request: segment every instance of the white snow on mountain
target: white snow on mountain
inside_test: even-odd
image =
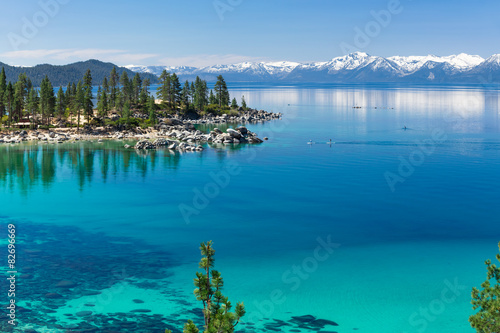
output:
[[[186,74],[190,74],[199,69],[195,67],[183,66],[151,66],[131,65],[127,65],[126,68],[134,72],[143,73],[150,73],[155,75],[160,76],[164,69],[165,70],[171,73],[175,73],[179,75]]]
[[[500,54],[494,55],[486,60],[480,56],[462,53],[457,55],[443,56],[430,55],[424,56],[395,56],[386,58],[377,56],[372,56],[363,52],[356,52],[343,56],[334,58],[329,61],[322,62],[302,63],[286,61],[276,62],[244,62],[235,64],[211,66],[200,68],[181,66],[137,66],[131,65],[126,67],[132,71],[150,73],[158,75],[164,70],[181,75],[217,75],[221,74],[242,75],[246,78],[250,77],[270,79],[284,79],[290,75],[301,78],[303,73],[326,73],[330,75],[335,75],[340,73],[348,75],[356,70],[358,72],[366,68],[370,73],[364,74],[365,76],[377,73],[389,73],[393,77],[407,77],[423,68],[427,70],[440,65],[445,65],[445,75],[456,75],[467,72],[476,68],[484,68],[489,65],[500,67]]]
[[[287,73],[291,72],[291,71],[301,64],[296,62],[283,61],[281,62],[275,62],[261,63],[267,71],[271,75],[284,72]]]
[[[343,70],[352,70],[360,67],[364,67],[377,59],[377,57],[374,57],[362,52],[357,52],[340,57],[335,58],[323,65],[323,66],[327,67],[331,70],[336,70],[334,71]]]
[[[493,55],[487,59],[485,61],[483,65],[493,65],[500,66],[500,54],[497,54]]]
[[[395,62],[404,73],[411,73],[423,67],[426,63],[430,62],[441,63],[446,63],[450,65],[457,70],[461,71],[470,69],[482,63],[485,60],[481,57],[476,55],[470,55],[462,53],[461,54],[441,57],[433,55],[423,56],[409,56],[407,57],[397,56],[386,58],[389,60]]]
[[[377,57],[374,57],[362,52],[357,52],[340,57],[333,58],[332,60],[325,62],[315,62],[311,63],[299,64],[297,67],[303,70],[324,70],[333,71],[348,70],[352,70],[361,67],[363,67],[376,60]]]
[[[256,73],[260,73],[265,72],[265,67],[264,69],[261,63],[244,62],[240,63],[228,65],[220,65],[205,67],[200,69],[201,71],[209,73],[217,73],[237,72],[241,72],[252,71]]]

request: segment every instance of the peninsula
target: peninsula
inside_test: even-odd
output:
[[[148,78],[142,79],[139,73],[130,80],[126,70],[119,76],[114,66],[109,75],[104,77],[102,84],[98,86],[96,97],[93,93],[92,74],[88,69],[83,78],[76,83],[69,83],[65,89],[60,85],[57,95],[47,75],[41,82],[40,88],[34,87],[30,78],[22,72],[15,83],[7,82],[4,68],[0,73],[0,121],[2,128],[0,135],[0,143],[19,143],[25,141],[60,143],[68,141],[113,139],[140,140],[134,147],[140,149],[151,149],[167,145],[170,149],[198,151],[203,150],[202,143],[222,144],[259,143],[263,142],[257,135],[241,125],[272,120],[281,118],[281,114],[248,108],[244,96],[241,96],[241,106],[234,96],[231,101],[225,79],[220,75],[212,90],[208,88],[207,82],[197,77],[194,82],[187,81],[181,87],[178,76],[165,71],[159,77],[160,83],[155,94],[150,91],[151,82]],[[205,134],[196,128],[196,124],[212,125],[212,130]],[[228,128],[225,133],[216,128],[217,124],[230,124],[237,129]],[[97,107],[93,108],[96,100]]]

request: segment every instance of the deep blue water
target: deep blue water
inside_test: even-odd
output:
[[[130,299],[142,299],[141,309],[183,320],[191,317],[187,309],[196,308],[192,282],[199,258],[198,246],[201,241],[213,240],[216,248],[216,264],[226,280],[226,291],[233,303],[244,300],[248,313],[242,327],[245,332],[270,331],[270,327],[285,332],[310,331],[292,320],[292,316],[310,315],[339,323],[338,327],[325,326],[324,331],[351,332],[472,332],[467,319],[472,313],[469,290],[485,280],[484,260],[495,256],[500,235],[499,177],[500,151],[499,90],[495,87],[353,85],[313,86],[244,85],[231,87],[232,96],[244,95],[250,106],[284,113],[282,120],[247,127],[270,140],[258,146],[214,147],[199,153],[174,154],[164,150],[143,153],[122,149],[122,142],[62,144],[0,146],[0,177],[3,220],[17,223],[20,237],[32,239],[23,245],[30,250],[44,247],[42,251],[66,252],[62,266],[90,255],[111,257],[106,245],[121,246],[115,262],[122,262],[127,272],[126,287],[113,291],[109,301],[96,301],[68,291],[46,317],[65,326],[83,320],[63,316],[82,308],[101,314],[127,312],[137,308]],[[142,257],[134,260],[137,253],[150,254],[150,268],[159,263],[162,280],[140,268]],[[84,239],[77,245],[54,249],[56,242],[70,232]],[[71,275],[82,274],[88,281],[94,273],[72,267]],[[32,314],[26,313],[20,320],[29,325]],[[45,293],[56,290],[52,279]],[[157,261],[158,252],[170,259]],[[332,243],[328,249],[317,247],[323,243]],[[34,300],[23,300],[35,309]]]

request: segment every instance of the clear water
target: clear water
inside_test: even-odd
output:
[[[107,266],[126,261],[127,277],[105,286],[93,285],[112,294],[106,301],[68,291],[50,312],[44,313],[47,323],[71,325],[85,320],[64,315],[85,309],[101,314],[126,313],[139,307],[129,300],[141,298],[140,308],[152,311],[143,316],[156,314],[178,319],[178,324],[193,316],[190,311],[198,306],[192,294],[192,282],[199,258],[198,243],[213,239],[216,249],[217,267],[223,274],[231,301],[244,301],[248,312],[240,331],[251,332],[279,330],[285,332],[312,331],[292,320],[292,316],[310,315],[335,322],[340,326],[325,326],[321,332],[472,332],[467,319],[471,315],[470,290],[485,279],[484,260],[495,256],[500,235],[499,176],[500,152],[499,87],[449,86],[413,87],[383,85],[361,86],[300,86],[250,85],[231,87],[233,96],[244,95],[249,105],[285,114],[283,120],[248,126],[253,131],[270,139],[260,146],[214,147],[199,153],[174,154],[164,150],[140,153],[122,148],[123,143],[112,142],[51,145],[13,145],[0,147],[0,188],[3,221],[18,223],[18,237],[31,241],[19,245],[19,251],[38,249],[65,253],[64,261],[50,272],[55,276],[63,266],[71,266],[71,274],[91,281],[93,273],[67,264],[81,262],[86,255],[102,256]],[[81,235],[80,241],[54,249],[56,242]],[[44,305],[20,298],[23,305],[45,311]],[[20,322],[29,326],[33,313],[19,314]],[[318,249],[319,239],[334,244],[328,250]],[[55,291],[53,279],[42,295]],[[149,255],[148,272],[140,262]],[[157,261],[158,252],[170,259]],[[151,272],[157,263],[159,276]],[[42,276],[40,267],[32,274]]]

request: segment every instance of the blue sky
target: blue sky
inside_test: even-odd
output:
[[[449,55],[463,52],[487,57],[500,52],[500,21],[498,17],[500,1],[364,0],[183,0],[178,1],[158,0],[133,1],[129,0],[25,0],[21,2],[8,1],[0,4],[0,62],[16,65],[34,65],[40,63],[64,64],[94,58],[122,65],[182,65],[201,66],[249,61],[325,61],[355,50],[381,56],[404,55]],[[377,22],[374,13],[381,16]]]

